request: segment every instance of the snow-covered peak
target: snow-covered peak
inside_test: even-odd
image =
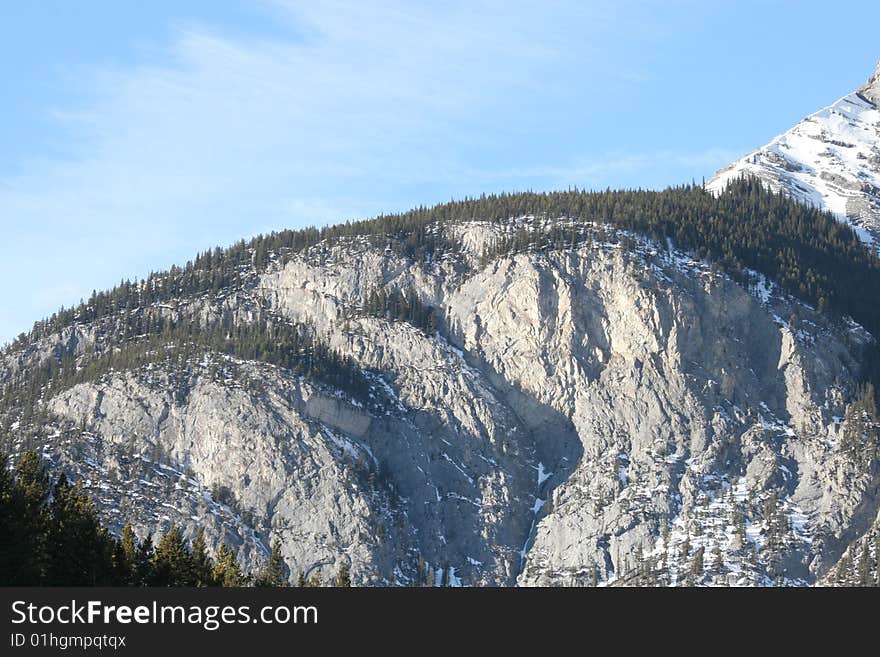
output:
[[[769,143],[719,171],[708,184],[708,190],[720,193],[730,181],[744,175],[755,175],[776,191],[784,191],[798,200],[830,211],[851,224],[865,243],[880,245],[880,107],[880,67],[865,86],[804,119],[791,129],[775,138]]]
[[[877,68],[874,73],[864,86],[858,92],[876,105],[880,106],[880,62],[878,62]]]

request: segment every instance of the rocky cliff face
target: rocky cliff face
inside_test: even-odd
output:
[[[859,93],[876,106],[880,106],[880,62],[878,62],[877,68],[873,74],[862,88],[860,88]]]
[[[763,180],[775,191],[783,191],[798,200],[835,213],[840,219],[851,223],[864,241],[876,245],[880,242],[880,150],[880,64],[878,69],[863,87],[808,117],[764,146],[719,171],[708,184],[709,189],[720,193],[732,179],[745,175],[753,175]]]
[[[166,311],[193,318],[235,312],[245,320],[258,311],[310,325],[332,349],[353,359],[370,383],[368,396],[359,397],[277,367],[210,353],[175,367],[146,366],[110,373],[53,394],[48,404],[51,420],[20,442],[36,442],[53,464],[83,478],[109,524],[116,529],[130,519],[140,535],[179,523],[189,535],[202,525],[212,543],[230,542],[249,564],[263,559],[270,540],[280,537],[289,569],[330,577],[341,562],[350,564],[356,583],[403,584],[426,580],[453,585],[543,585],[657,583],[806,584],[824,577],[852,542],[868,532],[878,512],[877,473],[862,469],[841,447],[847,404],[855,389],[860,352],[871,338],[859,326],[831,321],[781,294],[759,274],[745,287],[673,248],[629,235],[607,234],[575,247],[480,259],[505,228],[472,221],[449,226],[463,247],[458,255],[422,265],[353,237],[322,243],[256,277],[240,292],[217,301],[182,299]],[[412,290],[440,316],[436,334],[362,313],[364,296],[379,288]],[[77,353],[107,335],[82,324],[6,357],[5,373],[22,368],[59,348]]]

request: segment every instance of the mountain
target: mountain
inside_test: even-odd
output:
[[[847,225],[748,179],[715,196],[696,186],[653,192],[569,192],[491,196],[326,228],[277,233],[201,254],[186,265],[102,292],[37,324],[0,353],[2,447],[15,461],[28,449],[38,450],[54,474],[64,472],[94,498],[104,523],[117,535],[128,521],[140,538],[178,525],[189,538],[201,527],[211,551],[226,542],[251,569],[262,561],[276,538],[289,571],[329,580],[343,563],[359,585],[752,585],[874,582],[880,571],[874,546],[880,508],[880,428],[874,391],[880,262]]]
[[[804,119],[792,128],[778,136],[769,143],[719,171],[708,184],[709,189],[718,193],[731,181],[743,175],[755,176],[777,191],[783,191],[800,201],[830,211],[853,226],[866,243],[880,245],[880,62],[878,68],[863,87]]]

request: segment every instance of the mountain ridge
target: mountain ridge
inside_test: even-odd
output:
[[[795,251],[797,267],[826,266],[812,258],[816,233],[828,236],[827,248],[870,276],[874,257],[838,222],[745,181],[719,199],[692,187],[660,193],[520,195],[446,206],[382,220],[363,229],[273,236],[200,257],[189,266],[96,295],[80,308],[60,313],[3,352],[3,422],[11,453],[37,447],[53,467],[83,482],[115,532],[129,519],[140,536],[179,524],[187,537],[203,527],[210,545],[231,544],[246,567],[261,563],[272,540],[280,539],[289,571],[332,573],[344,562],[358,584],[584,585],[649,584],[809,584],[829,575],[849,545],[872,528],[877,512],[873,425],[853,411],[871,335],[847,318],[817,311],[781,287],[737,259],[751,238],[723,233],[725,215],[757,230],[766,208],[790,220],[768,225],[813,236]]]
[[[859,89],[858,93],[862,94],[866,98],[875,105],[880,105],[880,61],[878,61],[877,67],[873,75],[868,80],[864,86]]]
[[[782,191],[803,203],[833,212],[839,219],[852,225],[864,242],[877,248],[880,242],[880,121],[880,64],[864,86],[828,106],[810,115],[763,146],[718,171],[708,183],[706,188],[718,194],[732,181],[744,175],[757,177],[775,191]]]
[[[80,482],[113,535],[130,523],[139,539],[179,526],[182,540],[203,535],[209,554],[230,548],[246,570],[256,571],[276,544],[288,572],[319,583],[344,570],[357,585],[485,586],[880,585],[880,416],[873,386],[880,383],[880,135],[880,64],[867,83],[721,171],[704,188],[693,185],[658,191],[557,192],[490,195],[329,227],[282,231],[200,253],[191,262],[97,293],[74,308],[61,309],[0,350],[0,445],[13,467],[27,450],[37,451],[53,473]]]

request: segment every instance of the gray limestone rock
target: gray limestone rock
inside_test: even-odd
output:
[[[460,260],[419,265],[364,243],[336,242],[271,268],[242,293],[216,304],[185,300],[169,311],[202,318],[230,312],[249,322],[258,307],[313,326],[332,349],[354,360],[371,383],[369,401],[266,364],[236,361],[236,376],[226,373],[232,357],[212,353],[189,365],[186,395],[174,394],[174,371],[158,366],[111,374],[57,393],[48,402],[54,419],[41,449],[54,465],[82,479],[114,531],[130,520],[140,536],[179,524],[188,536],[203,526],[212,546],[229,543],[250,568],[262,563],[271,540],[280,539],[291,576],[303,572],[329,579],[344,561],[359,584],[409,584],[432,572],[437,582],[472,585],[644,584],[661,563],[673,583],[689,581],[702,554],[709,582],[742,584],[811,583],[826,575],[851,543],[867,532],[878,512],[877,475],[861,471],[839,447],[862,349],[872,338],[856,324],[831,321],[781,293],[760,276],[743,286],[681,252],[640,239],[631,252],[598,241],[578,248],[500,257],[480,267],[476,255],[497,238],[494,227],[474,222],[455,225],[464,247]],[[354,311],[374,286],[413,290],[442,317],[437,335]],[[74,351],[97,338],[94,328],[78,326],[9,359],[5,371],[30,365],[57,347]]]

